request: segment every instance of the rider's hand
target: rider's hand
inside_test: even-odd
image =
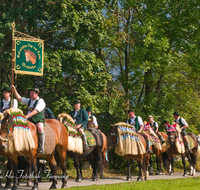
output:
[[[25,116],[27,120],[29,117],[28,115]]]
[[[15,86],[14,85],[10,85],[10,89],[15,89]]]
[[[141,131],[139,130],[136,132],[141,133]]]
[[[75,127],[77,129],[79,129],[81,126],[81,124],[80,124]]]

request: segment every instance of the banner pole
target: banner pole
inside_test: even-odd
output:
[[[11,85],[14,85],[14,71],[15,57],[15,42],[14,38],[15,28],[15,23],[13,20],[12,27],[12,62],[11,60],[12,64],[12,78]],[[13,89],[12,87],[11,98],[11,107],[13,107]]]

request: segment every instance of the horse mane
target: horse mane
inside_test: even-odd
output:
[[[119,122],[114,125],[116,126],[126,126],[131,128],[135,128],[133,126],[124,122]]]
[[[8,109],[3,112],[4,118],[8,117],[7,116],[12,114],[13,113],[22,113],[20,114],[24,115],[23,111],[21,109],[15,108],[12,108]]]
[[[73,119],[70,115],[65,113],[62,113],[58,115],[58,117],[61,121],[62,123],[63,121],[62,120],[65,118],[66,118],[75,124]]]
[[[4,117],[3,113],[0,113],[0,121],[4,119]]]

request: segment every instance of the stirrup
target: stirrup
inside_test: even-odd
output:
[[[164,144],[166,141],[165,140],[161,140],[161,144]]]
[[[188,151],[190,154],[194,152],[190,149],[188,149]]]
[[[40,148],[39,148],[37,152],[39,153],[37,154],[44,154],[44,149]]]
[[[149,154],[154,153],[149,149],[147,149],[147,154]]]
[[[83,149],[86,150],[90,149],[89,148],[89,146],[88,145],[84,145]]]

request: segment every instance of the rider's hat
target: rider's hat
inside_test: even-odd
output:
[[[134,112],[134,110],[130,109],[132,110],[128,110],[128,114],[132,112]]]
[[[30,92],[31,91],[35,91],[33,92],[39,93],[40,92],[38,88],[32,88],[28,91]]]
[[[150,114],[148,118],[153,118],[153,119],[155,118],[151,115]]]
[[[178,111],[175,111],[173,115],[179,116],[179,115]]]
[[[86,109],[86,111],[91,112],[92,110],[92,109],[89,105]]]
[[[77,104],[81,103],[80,100],[74,100],[73,104]]]
[[[6,91],[7,92],[11,92],[11,89],[8,87],[4,87],[2,90],[2,92]]]

